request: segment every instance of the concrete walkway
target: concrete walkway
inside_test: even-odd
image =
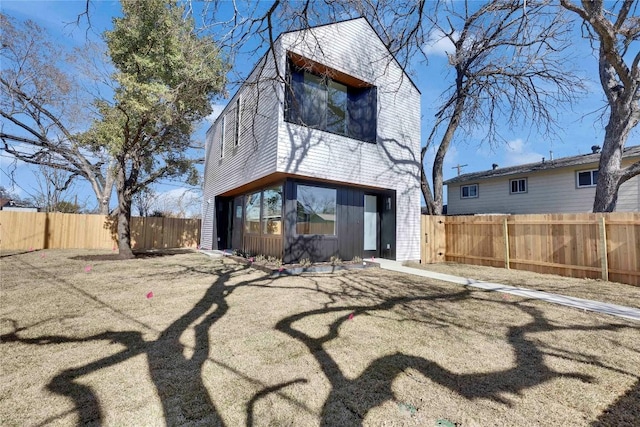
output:
[[[633,308],[590,300],[566,296],[540,291],[500,284],[481,281],[409,267],[403,266],[401,262],[378,258],[374,258],[373,261],[379,264],[381,268],[388,270],[425,277],[478,288],[490,291],[500,292],[527,298],[533,298],[552,303],[559,304],[571,307],[615,316],[633,320],[640,321],[640,309]]]

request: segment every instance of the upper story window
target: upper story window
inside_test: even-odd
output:
[[[478,196],[478,184],[472,184],[468,185],[465,185],[460,187],[461,191],[461,198],[465,199],[466,198],[477,198]]]
[[[221,128],[220,137],[221,141],[220,146],[220,156],[221,160],[224,156],[225,148],[226,125],[226,116],[222,116]]]
[[[242,105],[242,99],[239,95],[236,101],[235,117],[234,140],[234,147],[237,147],[239,144],[240,137],[241,117],[242,113],[241,109]]]
[[[519,179],[514,179],[510,180],[510,193],[513,194],[522,193],[526,193],[527,191],[527,178],[517,178]]]
[[[376,126],[377,116],[377,96],[376,87],[354,78],[293,54],[289,54],[288,71],[285,104],[285,120],[294,123],[368,142],[376,142],[377,130]]]
[[[592,187],[597,185],[598,169],[593,170],[581,171],[576,172],[576,180],[578,188],[587,187]]]

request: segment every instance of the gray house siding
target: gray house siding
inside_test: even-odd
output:
[[[524,214],[543,213],[583,213],[592,211],[595,194],[595,187],[588,187],[578,188],[576,181],[576,172],[597,169],[597,162],[570,167],[503,176],[495,178],[477,179],[466,182],[459,182],[447,185],[447,214],[452,215],[498,213]],[[620,187],[616,211],[623,212],[640,212],[640,177],[634,177]],[[527,178],[527,191],[523,193],[510,194],[510,179]],[[478,198],[461,198],[461,186],[478,183]],[[628,165],[631,161],[625,161],[624,165]]]

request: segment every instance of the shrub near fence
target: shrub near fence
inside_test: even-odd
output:
[[[112,249],[117,243],[114,220],[101,215],[92,215],[57,213],[44,213],[0,211],[0,249],[6,250],[55,249]],[[142,217],[131,217],[131,236],[133,249],[194,248],[200,243],[200,219],[190,219]]]
[[[609,214],[551,214],[529,215],[422,216],[422,262],[429,263],[448,261],[478,265],[517,269],[575,277],[600,278],[640,286],[640,213],[613,213]]]

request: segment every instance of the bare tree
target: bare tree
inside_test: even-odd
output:
[[[70,198],[73,197],[70,193],[74,188],[74,180],[75,176],[64,170],[52,168],[43,165],[39,165],[39,171],[34,173],[37,186],[33,199],[34,204],[48,212],[55,212],[78,213],[81,209],[77,202],[77,194],[75,200],[71,202]]]
[[[593,212],[611,212],[615,210],[619,187],[629,179],[640,174],[640,160],[625,168],[621,166],[623,150],[630,133],[637,125],[640,120],[640,51],[637,44],[640,39],[640,17],[638,13],[638,2],[634,0],[606,3],[601,0],[583,0],[580,6],[569,0],[561,0],[562,6],[580,17],[583,21],[582,26],[584,34],[591,40],[592,47],[597,51],[600,82],[608,104],[609,114],[600,158],[596,191],[593,208]],[[637,50],[631,50],[632,46]]]
[[[431,18],[435,36],[448,40],[454,48],[447,55],[452,71],[453,80],[436,115],[432,129],[422,150],[422,160],[432,144],[438,143],[432,172],[433,195],[423,172],[422,188],[429,214],[441,214],[443,206],[443,166],[446,154],[458,131],[467,136],[481,128],[484,142],[494,144],[502,142],[501,132],[505,128],[525,127],[547,134],[553,134],[558,105],[572,102],[584,87],[567,66],[570,31],[567,20],[545,0],[527,2],[498,0],[479,4],[472,3],[442,2],[440,12]]]
[[[95,194],[99,212],[107,215],[114,181],[115,165],[106,151],[96,146],[87,145],[79,132],[92,119],[87,113],[92,110],[81,98],[77,81],[58,65],[67,56],[51,39],[44,29],[31,21],[18,24],[8,16],[0,14],[0,22],[2,26],[0,56],[2,60],[2,68],[0,72],[0,115],[3,119],[0,129],[0,138],[4,151],[27,163],[41,165],[66,172],[73,176],[80,176],[89,182]]]

